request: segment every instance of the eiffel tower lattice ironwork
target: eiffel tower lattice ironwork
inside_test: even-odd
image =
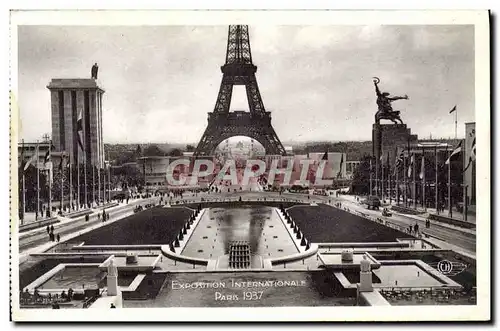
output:
[[[267,154],[274,155],[286,155],[285,150],[271,124],[271,114],[264,109],[255,74],[258,68],[252,63],[248,26],[244,25],[229,25],[227,49],[225,63],[221,68],[223,76],[214,111],[208,114],[208,125],[195,151],[195,156],[202,156],[211,155],[222,141],[234,136],[247,136],[262,144]],[[234,85],[245,85],[249,108],[250,112],[240,111],[229,112],[233,89]]]

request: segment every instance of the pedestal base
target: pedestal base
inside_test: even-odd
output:
[[[118,280],[117,276],[107,276],[107,292],[108,296],[115,296],[117,295],[119,291],[118,284]]]
[[[372,280],[372,273],[371,271],[369,272],[360,272],[360,281],[359,288],[358,286],[360,292],[369,292],[373,291]]]

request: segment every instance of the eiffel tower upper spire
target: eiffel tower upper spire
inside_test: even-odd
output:
[[[228,39],[226,55],[226,64],[252,64],[252,60],[248,29],[248,25],[230,25],[228,32]]]
[[[208,114],[208,125],[195,151],[195,156],[211,155],[219,143],[228,138],[240,135],[247,136],[258,141],[262,144],[268,154],[281,155],[287,155],[271,124],[270,112],[266,111],[262,100],[255,75],[257,68],[252,62],[251,50],[249,40],[248,26],[244,25],[229,25],[227,49],[225,63],[221,68],[223,75],[216,103],[213,112]],[[234,85],[244,85],[249,107],[249,112],[237,112],[229,113],[233,89]]]

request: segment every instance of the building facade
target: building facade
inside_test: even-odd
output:
[[[47,87],[50,91],[51,95],[52,131],[52,142],[57,152],[65,151],[69,157],[69,161],[73,164],[80,163],[90,164],[100,168],[104,168],[105,164],[103,137],[102,114],[102,99],[104,92],[95,79],[52,79]],[[79,130],[79,122],[81,122],[81,129]]]

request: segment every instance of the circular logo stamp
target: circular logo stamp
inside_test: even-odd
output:
[[[447,275],[452,273],[453,269],[453,263],[447,260],[443,260],[438,262],[437,267],[438,271],[439,271],[443,274]]]

